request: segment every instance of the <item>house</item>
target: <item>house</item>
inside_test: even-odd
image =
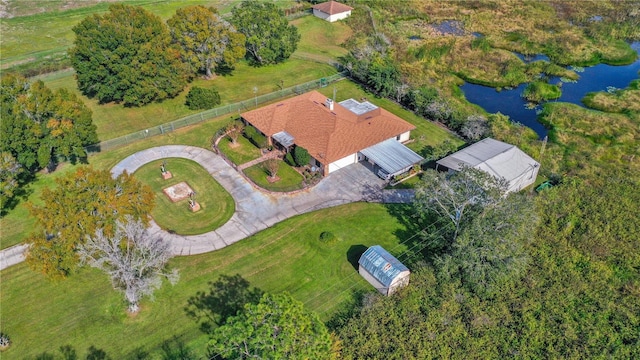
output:
[[[358,102],[352,98],[338,103],[316,91],[312,91],[241,114],[242,120],[255,128],[267,137],[269,144],[288,151],[295,146],[299,146],[307,150],[312,158],[310,164],[326,176],[332,172],[361,161],[366,161],[379,176],[385,179],[407,172],[416,164],[421,162],[423,158],[402,144],[410,139],[410,131],[416,127],[393,114],[367,101]]]
[[[330,1],[318,4],[317,4],[312,7],[313,11],[313,15],[320,18],[330,22],[335,22],[335,21],[344,19],[351,15],[353,8],[344,4],[334,1]]]
[[[508,192],[516,192],[526,187],[535,182],[540,166],[540,164],[517,147],[491,138],[486,138],[446,157],[436,162],[438,167],[442,166],[451,170],[456,171],[460,170],[463,166],[472,167],[486,172],[498,178],[505,178],[508,182]]]
[[[367,249],[359,259],[359,273],[382,294],[389,296],[400,288],[409,284],[410,273],[409,269],[379,245],[375,245]]]

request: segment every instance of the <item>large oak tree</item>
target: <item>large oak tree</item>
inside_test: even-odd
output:
[[[267,359],[331,359],[331,339],[325,326],[315,314],[311,314],[305,311],[302,303],[294,299],[289,295],[285,293],[276,295],[265,294],[258,304],[249,303],[245,305],[244,311],[233,317],[228,318],[226,323],[214,330],[210,344],[211,353],[221,355],[225,358],[242,359],[256,358]]]
[[[52,278],[68,276],[77,266],[79,259],[76,251],[78,246],[86,241],[87,236],[93,236],[99,228],[105,236],[111,236],[115,233],[117,221],[124,222],[127,216],[131,216],[133,220],[140,220],[145,225],[149,223],[148,215],[153,208],[155,199],[151,189],[125,172],[114,179],[107,170],[95,170],[89,167],[80,167],[76,171],[59,178],[54,189],[44,189],[41,196],[43,205],[29,204],[30,212],[35,218],[39,228],[25,240],[30,246],[26,261],[35,270],[40,271]]]
[[[284,12],[276,7],[273,3],[253,1],[245,1],[232,9],[232,23],[236,26],[237,30],[246,36],[246,45],[247,57],[252,64],[260,66],[282,62],[290,57],[296,49],[301,37],[295,26],[289,24]]]
[[[20,76],[8,75],[2,77],[0,93],[0,101],[1,105],[0,114],[2,119],[0,126],[2,133],[0,140],[0,151],[10,153],[20,165],[29,170],[35,171],[55,162],[58,155],[70,159],[87,157],[84,147],[97,142],[96,126],[92,122],[92,113],[77,96],[64,89],[60,89],[54,92],[47,88],[42,81],[29,82]]]
[[[160,18],[140,7],[121,4],[114,4],[109,7],[109,12],[102,15],[95,14],[86,18],[72,29],[76,35],[75,46],[70,50],[72,64],[75,69],[79,89],[87,96],[97,98],[101,103],[112,102],[120,102],[128,106],[138,106],[176,96],[188,82],[188,67],[182,62],[179,48],[171,43],[171,36],[167,27]]]
[[[182,58],[189,64],[193,72],[204,71],[208,79],[212,77],[212,69],[219,65],[231,69],[237,61],[245,55],[245,36],[237,31],[231,24],[220,16],[215,8],[208,8],[198,5],[178,9],[175,15],[167,21],[174,42],[180,46]]]

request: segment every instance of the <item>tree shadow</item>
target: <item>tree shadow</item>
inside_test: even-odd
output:
[[[195,356],[189,347],[185,344],[184,340],[177,336],[174,336],[173,338],[165,340],[161,345],[162,355],[162,360],[185,360],[194,359]]]
[[[225,63],[221,64],[220,64],[215,67],[214,72],[216,75],[223,76],[231,76],[233,71],[235,70],[235,66],[231,66]]]
[[[441,226],[446,226],[437,217],[432,214],[425,214],[417,210],[414,204],[386,204],[385,206],[389,214],[398,220],[402,227],[394,231],[394,235],[405,245],[408,250],[398,259],[406,264],[411,264],[416,262],[425,261],[430,262],[442,252],[442,238],[449,233]]]
[[[185,311],[187,315],[200,322],[200,330],[208,334],[213,329],[214,325],[223,325],[229,317],[234,316],[245,307],[243,306],[248,303],[257,304],[262,296],[264,292],[256,287],[251,288],[250,283],[239,274],[231,276],[229,275],[222,275],[215,281],[209,282],[209,288],[208,292],[201,291],[196,293],[196,295],[189,298]]]
[[[61,356],[57,356],[54,354],[47,352],[42,353],[36,356],[34,359],[41,360],[54,360],[58,359],[71,360],[77,360],[81,358],[74,347],[70,345],[63,345],[58,349]],[[89,360],[109,360],[111,359],[104,350],[96,348],[95,346],[91,345],[87,350],[86,357],[85,355],[84,359]]]
[[[367,249],[367,247],[361,244],[357,244],[359,245],[351,245],[346,254],[347,258],[347,259],[352,266],[357,271],[359,267],[359,260],[362,255]]]

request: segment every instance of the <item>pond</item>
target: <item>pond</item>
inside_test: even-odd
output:
[[[537,112],[541,108],[537,107],[532,109],[527,108],[527,102],[521,95],[527,84],[522,84],[514,89],[503,89],[499,91],[493,88],[475,84],[465,83],[461,87],[468,101],[480,106],[490,113],[501,113],[509,116],[512,120],[532,128],[541,138],[547,135],[547,129],[537,121]],[[585,68],[583,72],[579,72],[580,78],[576,83],[568,82],[562,84],[562,96],[556,101],[573,103],[582,106],[581,100],[588,92],[605,91],[609,88],[626,88],[632,80],[636,79],[640,70],[640,57],[633,64],[622,66],[614,66],[602,64]],[[631,43],[633,49],[640,53],[640,42]],[[560,78],[551,78],[549,82],[553,84],[560,82]],[[531,59],[543,59],[544,55],[531,56]],[[533,61],[522,57],[526,61]]]

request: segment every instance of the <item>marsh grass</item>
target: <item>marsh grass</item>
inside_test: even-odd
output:
[[[547,83],[543,81],[535,81],[528,84],[524,90],[521,96],[530,101],[536,103],[540,102],[559,98],[562,94],[559,86]]]

